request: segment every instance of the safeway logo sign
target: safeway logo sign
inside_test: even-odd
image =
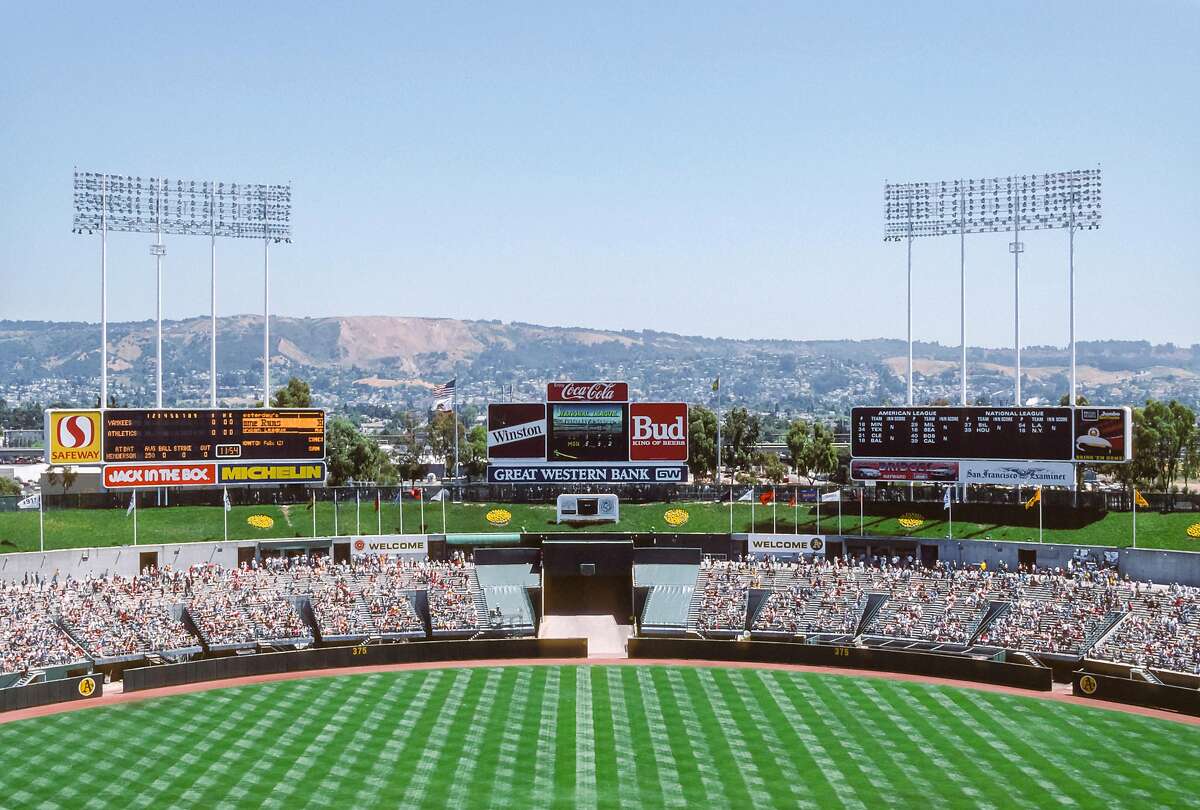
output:
[[[623,382],[552,382],[547,385],[547,401],[554,402],[623,402],[628,401],[628,384]]]
[[[688,411],[686,403],[631,403],[630,408],[630,461],[686,461],[688,457]]]
[[[96,463],[101,460],[101,448],[100,411],[50,411],[47,428],[49,456],[48,461],[52,464],[79,464]]]
[[[198,463],[196,464],[111,464],[104,467],[103,484],[106,488],[113,489],[168,486],[214,486],[217,482],[217,465],[213,463]]]

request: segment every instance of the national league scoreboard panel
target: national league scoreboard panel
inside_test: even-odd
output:
[[[1131,414],[1129,408],[1069,407],[975,407],[855,407],[851,415],[851,454],[853,458],[1088,462],[1093,463],[1122,463],[1131,459]]]

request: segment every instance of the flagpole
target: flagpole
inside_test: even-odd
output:
[[[776,504],[775,489],[773,486],[772,491],[772,525],[773,533],[777,533],[776,514]]]
[[[752,533],[755,529],[755,509],[754,504],[756,499],[755,495],[756,495],[755,491],[756,487],[752,484],[751,491],[751,497],[750,501],[751,505],[751,515],[750,530]]]
[[[333,532],[334,536],[338,536],[338,509],[337,492],[336,487],[332,488],[333,498],[334,519],[333,520]]]
[[[1137,549],[1136,541],[1137,533],[1137,490],[1135,486],[1133,489],[1134,496],[1133,497],[1133,510],[1132,515],[1133,521],[1132,525],[1133,535],[1133,548]]]
[[[424,511],[424,487],[419,488],[420,504],[420,521],[421,523],[420,534],[426,534],[426,529]]]
[[[44,544],[44,530],[43,493],[39,490],[38,500],[39,512],[39,549],[42,553],[45,551]]]
[[[446,502],[448,493],[444,489],[440,494],[443,529],[442,535],[446,535]]]
[[[819,486],[814,488],[816,496],[816,527],[815,534],[821,534],[820,521],[820,516],[821,491]]]
[[[404,523],[403,500],[403,481],[397,492],[397,501],[399,508],[399,530],[402,535],[404,534]]]
[[[454,388],[452,404],[454,427],[454,467],[452,477],[453,484],[457,485],[457,480],[459,468],[458,424],[458,414],[457,405],[458,403],[457,368],[455,369]]]
[[[838,495],[838,534],[842,535],[842,490],[839,486]]]
[[[794,529],[797,534],[799,533],[798,513],[799,509],[798,502],[798,488],[794,486],[793,491],[794,522]]]
[[[377,529],[377,535],[382,535],[382,504],[380,491],[377,488],[376,497]]]
[[[1042,496],[1042,489],[1040,486],[1038,489],[1039,523],[1039,544],[1044,543],[1043,532],[1043,507],[1044,499]]]
[[[131,500],[133,511],[133,542],[134,546],[138,546],[137,515],[136,488],[132,491]]]
[[[312,521],[312,535],[314,539],[317,537],[317,519],[316,510],[317,512],[315,497],[315,490],[311,491]]]
[[[948,487],[946,491],[947,497],[948,522],[949,526],[949,538],[953,541],[953,513],[952,509],[953,499],[950,495],[950,491]]]
[[[223,501],[222,505],[223,519],[223,537],[225,542],[228,542],[228,518],[229,506],[228,491],[227,487],[223,487]]]
[[[360,494],[357,486],[355,490],[356,500],[356,534],[361,534],[360,504]]]
[[[729,493],[729,516],[730,534],[732,535],[734,531],[734,506],[733,487],[731,483]]]
[[[860,536],[865,535],[864,509],[864,505],[865,488],[859,491],[860,499]]]

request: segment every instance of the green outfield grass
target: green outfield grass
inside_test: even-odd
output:
[[[553,505],[469,504],[446,504],[446,532],[526,531],[730,532],[730,507],[713,503],[621,504],[620,523],[577,528],[555,524]],[[133,543],[133,519],[122,509],[63,509],[45,513],[46,548],[91,547]],[[138,543],[151,544],[223,539],[225,514],[220,507],[138,508]],[[314,535],[313,510],[304,504],[289,506],[234,507],[227,515],[230,539],[265,539]],[[839,527],[835,506],[823,505],[819,527],[812,504],[795,509],[780,504],[775,510],[757,505],[754,510],[754,527],[759,532],[860,533],[858,511],[845,511]],[[337,534],[421,532],[420,504],[385,502],[376,514],[373,503],[364,501],[356,511],[353,501],[337,505]],[[1138,515],[1138,545],[1143,547],[1200,550],[1200,541],[1187,536],[1187,526],[1200,521],[1200,514],[1143,512]],[[1131,544],[1131,513],[1112,513],[1080,529],[1046,529],[1044,541],[1125,547]],[[923,537],[945,537],[951,532],[938,505],[923,504],[926,515],[934,516],[914,531],[902,527],[896,518],[866,514],[860,528],[868,534]],[[0,512],[0,551],[29,551],[38,549],[38,516],[36,512]],[[954,522],[953,537],[1037,542],[1037,527]],[[330,501],[316,503],[316,536],[335,534],[334,506]],[[751,530],[751,509],[748,503],[734,504],[732,530],[742,533]],[[425,532],[443,532],[441,504],[425,504]],[[513,515],[507,527],[491,526],[485,517],[489,510],[504,507]],[[666,512],[676,507],[689,513],[687,523],[675,529],[665,521]],[[275,526],[265,530],[249,526],[246,519],[255,513],[272,517]]]
[[[517,666],[401,672],[301,680],[215,690],[0,725],[0,749],[10,753],[0,775],[0,802],[6,807],[613,807],[1049,807],[1184,807],[1198,803],[1200,727],[1110,711],[972,690],[883,680],[765,670],[652,666]]]

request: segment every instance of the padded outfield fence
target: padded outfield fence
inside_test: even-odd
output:
[[[587,639],[550,639],[518,638],[510,639],[415,642],[411,643],[366,645],[235,656],[125,670],[123,691],[128,692],[216,680],[327,669],[412,663],[535,658],[587,658]]]
[[[1040,691],[1052,691],[1052,672],[1049,668],[959,656],[930,653],[844,646],[811,645],[785,642],[733,641],[663,638],[630,638],[629,657],[637,659],[685,659],[808,665],[920,675],[994,684]]]
[[[1200,717],[1200,690],[1164,684],[1158,684],[1107,675],[1079,671],[1074,673],[1072,681],[1072,695],[1092,700],[1114,702],[1167,710]]]
[[[96,674],[0,689],[0,713],[51,704],[75,701],[85,701],[102,697],[104,676]]]

